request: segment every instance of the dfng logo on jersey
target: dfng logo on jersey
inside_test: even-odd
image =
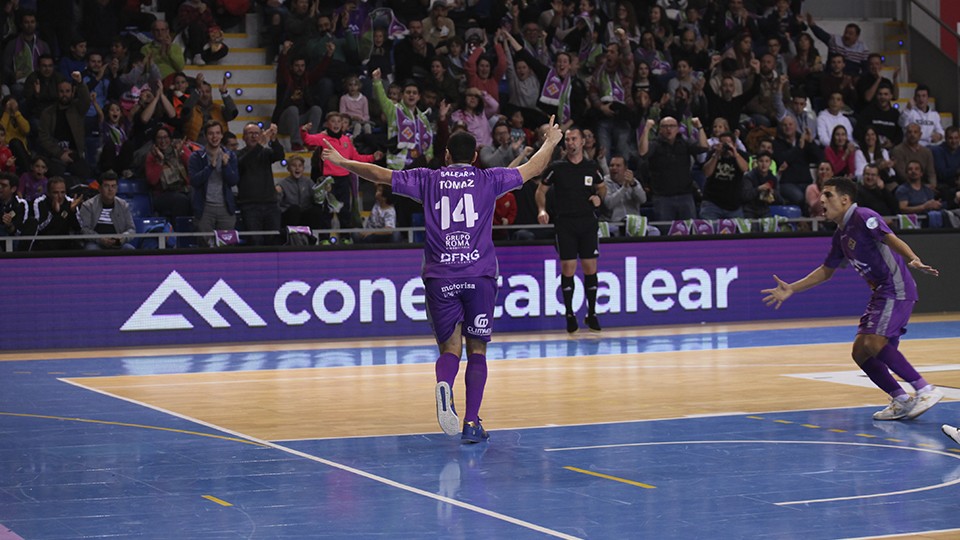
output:
[[[191,329],[195,327],[181,314],[159,315],[155,313],[171,295],[178,295],[213,328],[230,328],[230,323],[215,309],[221,301],[228,307],[250,327],[266,327],[267,323],[228,285],[221,279],[204,295],[199,294],[178,272],[172,271],[167,277],[139,307],[119,330],[124,331],[161,330],[176,330]]]

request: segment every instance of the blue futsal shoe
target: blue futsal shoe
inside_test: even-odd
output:
[[[448,383],[442,381],[437,383],[435,391],[437,408],[437,416],[439,424],[444,433],[450,436],[456,436],[459,432],[460,422],[454,407],[452,391]]]
[[[464,421],[461,438],[461,442],[470,444],[483,442],[489,439],[489,435],[482,426],[481,421],[479,420],[475,422],[471,421]]]

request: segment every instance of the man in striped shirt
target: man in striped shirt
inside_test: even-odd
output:
[[[847,24],[842,35],[835,34],[831,35],[816,24],[811,14],[807,13],[806,17],[809,26],[815,36],[828,46],[828,54],[839,53],[845,58],[847,73],[853,75],[859,74],[866,64],[870,52],[867,47],[860,39],[861,29],[857,24],[851,23]]]

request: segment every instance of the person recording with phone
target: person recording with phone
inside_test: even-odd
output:
[[[744,218],[743,205],[744,199],[743,176],[748,170],[748,163],[735,147],[733,133],[725,132],[719,136],[719,141],[711,150],[709,158],[702,169],[707,179],[704,187],[703,198],[700,209],[700,218],[705,219]]]

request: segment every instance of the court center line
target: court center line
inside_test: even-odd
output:
[[[960,459],[960,456],[939,450],[869,443],[849,442],[809,441],[784,440],[780,441],[762,440],[715,440],[713,441],[668,441],[644,443],[631,443],[575,447],[553,448],[544,449],[548,452],[553,452],[600,449],[629,447],[716,444],[797,444],[820,445],[861,446],[930,453],[949,457],[955,459]],[[918,488],[897,491],[863,495],[794,501],[786,501],[772,504],[784,506],[877,498],[915,493],[933,490],[960,484],[960,476],[950,481]]]
[[[569,535],[532,523],[474,505],[433,493],[355,468],[274,443],[225,428],[178,413],[125,397],[116,395],[66,379],[57,379],[62,382],[109,397],[150,409],[232,435],[239,438],[243,439],[334,468],[411,493],[441,502],[551,536],[568,540],[580,540],[579,537]]]

